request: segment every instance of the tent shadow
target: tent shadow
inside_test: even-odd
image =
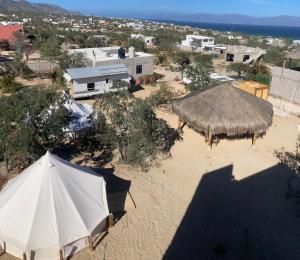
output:
[[[108,205],[110,213],[113,213],[114,219],[117,221],[121,219],[124,216],[128,209],[135,208],[135,205],[130,193],[131,181],[123,179],[118,176],[114,175],[114,168],[99,169],[101,168],[93,168],[93,170],[104,178],[106,182],[106,186]]]
[[[165,253],[163,259],[226,259],[230,260],[241,259],[300,259],[300,248],[298,244],[300,237],[299,213],[300,209],[295,198],[286,197],[289,180],[296,176],[285,165],[279,164],[273,167],[239,181],[235,180],[232,174],[233,165],[205,174],[200,181],[193,198],[177,230],[169,247]],[[298,176],[298,181],[295,185],[300,188]]]

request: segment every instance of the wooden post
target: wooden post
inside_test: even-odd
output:
[[[3,245],[3,250],[0,254],[0,256],[6,253],[6,244],[4,240]]]
[[[60,259],[60,260],[64,260],[64,258],[62,250],[59,251]]]
[[[94,250],[92,238],[90,235],[88,238],[88,242],[90,251],[93,251]]]
[[[113,218],[112,214],[108,214],[110,215],[107,217],[107,230],[111,227],[113,226]]]
[[[178,130],[181,130],[182,121],[179,117],[178,120]]]
[[[27,258],[26,253],[23,253],[23,260],[26,260]]]
[[[253,147],[256,143],[257,135],[255,131],[253,134],[252,143]]]
[[[212,131],[210,129],[209,127],[209,129],[208,132],[209,130],[208,135],[208,145],[211,149],[212,145]]]

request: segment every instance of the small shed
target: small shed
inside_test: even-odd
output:
[[[242,81],[240,84],[240,89],[241,89],[251,94],[264,100],[267,100],[268,96],[269,89],[268,85],[263,84],[253,81]]]

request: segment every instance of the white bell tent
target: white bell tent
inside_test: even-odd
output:
[[[2,248],[7,252],[17,257],[25,259],[60,259],[65,258],[77,252],[88,245],[91,247],[100,236],[105,229],[109,213],[106,194],[106,186],[104,178],[99,176],[91,169],[72,164],[48,152],[44,156],[25,170],[18,176],[10,181],[8,183],[0,193],[0,243]]]

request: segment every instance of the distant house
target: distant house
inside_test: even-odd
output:
[[[258,48],[254,48],[241,45],[228,45],[226,48],[224,57],[225,61],[232,62],[241,62],[246,64],[250,64],[261,60],[266,53],[266,50],[265,50]]]
[[[127,67],[129,75],[135,78],[135,79],[139,78],[143,76],[152,75],[154,70],[154,57],[152,54],[148,54],[143,52],[136,52],[134,48],[130,47],[127,54],[125,49],[118,46],[112,46],[114,47],[93,48],[73,49],[68,51],[69,54],[76,53],[83,53],[86,58],[90,60],[92,65],[95,66],[112,65],[123,64]]]
[[[130,82],[130,78],[128,74],[128,68],[123,64],[112,64],[114,65],[109,65],[93,67],[81,68],[67,69],[64,75],[65,80],[66,79],[68,87],[70,91],[70,95],[75,98],[80,98],[89,97],[106,93],[113,92],[117,92],[119,89],[114,88],[113,82],[118,81],[123,81]]]
[[[181,42],[181,46],[189,48],[198,49],[203,49],[207,47],[211,47],[214,46],[214,37],[210,37],[198,35],[186,35],[186,39]]]
[[[94,35],[93,37],[96,42],[100,44],[106,44],[108,43],[108,39],[107,36],[103,35]]]
[[[300,40],[293,40],[293,44],[296,45],[300,45]]]
[[[131,34],[131,39],[139,39],[143,41],[144,41],[144,43],[148,46],[152,46],[156,44],[156,38],[151,36],[146,36],[139,34]]]
[[[0,41],[5,40],[6,40],[10,43],[12,43],[15,38],[14,34],[17,32],[19,32],[23,31],[23,25],[7,25],[5,26],[0,26]]]

